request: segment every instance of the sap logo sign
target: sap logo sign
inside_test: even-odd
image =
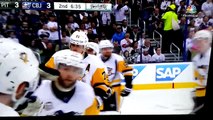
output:
[[[174,65],[157,65],[156,68],[156,81],[173,81],[180,73],[181,75],[181,72],[189,65],[187,64],[178,64]]]
[[[144,66],[133,66],[133,80],[136,76],[137,78],[137,75],[146,67]]]

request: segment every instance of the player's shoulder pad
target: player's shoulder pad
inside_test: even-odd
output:
[[[117,54],[113,53],[112,54],[113,59],[116,59],[118,61],[124,61],[124,58],[121,56]]]
[[[90,97],[91,102],[95,97],[95,94],[93,88],[91,87],[92,86],[81,81],[77,81],[76,86],[77,90],[76,88],[76,93],[84,96],[89,97],[88,99],[88,101]]]
[[[42,80],[40,85],[39,86],[36,90],[37,91],[41,90],[39,89],[47,88],[47,86],[49,86],[51,84],[52,80],[49,80],[46,79]]]
[[[93,94],[93,88],[91,87],[92,86],[81,81],[77,81],[76,85],[79,88],[79,90],[88,90],[88,94],[89,92],[92,94]],[[81,91],[82,93],[83,91]],[[80,92],[80,91],[79,92]]]
[[[105,68],[105,66],[103,62],[97,57],[99,56],[91,55],[89,53],[88,58],[87,60],[94,66],[98,68]]]

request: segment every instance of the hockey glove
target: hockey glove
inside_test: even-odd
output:
[[[27,107],[24,109],[21,115],[22,116],[37,116],[38,113],[42,110],[44,105],[42,101],[41,101],[35,96],[31,96],[29,99]]]
[[[103,99],[107,99],[113,94],[113,90],[110,88],[106,91],[103,90],[99,88],[95,88],[95,90],[94,88],[96,96],[99,96]]]
[[[125,89],[121,91],[121,95],[122,97],[126,97],[127,96],[131,93],[132,89],[128,88],[125,88]]]

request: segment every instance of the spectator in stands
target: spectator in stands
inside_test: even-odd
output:
[[[132,22],[133,24],[137,24],[138,21],[136,20],[138,20],[140,15],[141,3],[139,2],[142,2],[138,0],[134,0],[134,3],[132,4],[131,11]]]
[[[153,55],[152,56],[152,62],[158,63],[161,62],[165,62],[165,55],[161,53],[161,47],[160,49],[159,47],[154,50],[157,52]]]
[[[105,32],[107,30],[112,29],[111,26],[111,21],[112,23],[111,17],[111,13],[109,12],[100,12],[101,20],[100,22],[103,24],[100,26],[100,32]],[[107,36],[109,40],[110,38],[111,40],[112,35],[111,37],[108,37],[108,33],[107,35],[106,33],[106,38]]]
[[[100,40],[97,36],[94,40],[94,42],[98,44],[100,41]]]
[[[124,31],[123,33],[121,27],[119,24],[116,28],[116,32],[114,34],[112,38],[112,44],[113,42],[115,46],[116,43],[119,47],[120,45],[120,43],[122,39],[124,39],[125,36]]]
[[[18,43],[19,43],[19,40],[16,36],[15,31],[8,31],[9,38]]]
[[[35,39],[31,41],[31,45],[29,47],[32,51],[40,53],[39,47],[38,44],[39,41],[36,39]]]
[[[82,24],[86,25],[85,26],[85,29],[89,29],[87,28],[91,27],[91,25],[88,19],[88,17],[84,16],[83,16],[82,20]]]
[[[96,35],[101,33],[99,33],[99,28],[97,28],[97,26],[95,22],[91,22],[91,27],[90,28],[92,29],[93,33],[94,34]]]
[[[115,32],[116,34],[117,28],[116,23],[112,22],[109,28],[109,30],[105,29],[101,30],[106,33],[107,40],[108,39],[112,39],[112,38],[114,34]]]
[[[86,12],[80,12],[77,17],[78,20],[81,21],[82,21],[85,16],[87,18],[88,17],[88,13]]]
[[[125,62],[129,64],[131,64],[130,57],[131,57],[129,51],[127,51],[127,50],[123,52],[122,57],[123,57]]]
[[[199,30],[206,29],[211,26],[213,25],[209,22],[209,18],[210,17],[206,16],[203,18],[203,22],[200,24],[199,29]]]
[[[186,47],[187,57],[187,61],[191,61],[192,56],[191,49],[193,44],[192,41],[193,37],[195,33],[195,29],[192,28],[190,29],[189,30],[188,38],[186,40]]]
[[[27,47],[29,47],[30,46],[33,39],[35,39],[35,36],[32,35],[31,30],[28,26],[28,23],[24,23],[24,24],[21,28],[21,33],[19,41],[21,44]]]
[[[170,44],[174,41],[179,41],[177,40],[173,40],[178,38],[176,38],[177,31],[174,31],[172,27],[172,19],[173,19],[178,22],[178,17],[175,11],[176,7],[173,3],[172,5],[169,6],[166,13],[164,14],[162,18],[164,21],[164,38],[162,42],[162,50],[163,54],[165,51],[165,53],[169,52],[170,46]]]
[[[178,8],[179,8],[181,3],[179,3],[183,0],[175,0],[175,3]]]
[[[99,13],[101,14],[101,21],[102,25],[104,28],[108,26],[110,26],[111,22],[111,16],[110,12],[103,12]]]
[[[67,35],[72,36],[70,35],[74,32],[71,27],[70,23],[69,23],[65,25],[65,30]],[[77,31],[79,28],[76,28]]]
[[[66,31],[62,31],[61,45],[62,49],[69,49],[69,44],[70,38],[71,37],[67,36]]]
[[[151,43],[150,39],[145,39],[144,44],[142,48],[142,50],[147,50],[150,55],[152,56],[154,53],[154,49],[151,45]]]
[[[165,12],[168,6],[170,6],[171,2],[170,0],[163,0],[161,3],[161,4],[160,8],[162,12]]]
[[[57,44],[58,46],[60,41],[59,40],[58,25],[58,23],[56,21],[56,17],[54,13],[51,13],[49,16],[49,20],[47,24],[47,26],[50,31],[50,35],[49,40],[53,45],[54,49],[56,46]]]
[[[68,24],[67,25],[69,26],[66,26],[72,28],[70,29],[71,31],[70,32],[72,33],[78,29],[79,28],[79,24],[76,22],[75,21],[73,16],[71,14],[68,18]]]
[[[45,33],[46,32],[50,34],[51,34],[49,29],[48,28],[47,24],[43,24],[41,29],[38,30],[37,35],[40,36],[40,35]]]
[[[121,40],[121,44],[120,42],[121,46],[121,48],[123,53],[126,51],[130,51],[130,49],[132,46],[133,40],[129,38],[130,36],[129,32],[128,34],[127,32],[125,35],[125,38]]]
[[[102,23],[101,24],[101,19],[99,14],[98,11],[94,11],[90,20],[91,22],[92,23],[95,25],[96,29],[100,30],[99,29],[100,27]],[[90,25],[92,26],[92,24]],[[94,26],[93,25],[93,27],[94,27]]]
[[[186,11],[186,7],[187,7],[185,3],[186,2],[182,0],[181,2],[180,0],[180,5],[177,9],[177,13],[179,17],[179,18],[183,16],[184,15]]]
[[[213,17],[211,17],[208,22],[213,25]]]
[[[195,21],[196,20],[192,19],[189,24],[187,30],[188,28],[188,30],[192,28],[195,29],[196,29],[195,26]]]
[[[99,38],[102,40],[104,40],[108,39],[105,32],[102,31],[100,35],[99,34]]]
[[[180,21],[179,19],[180,31],[181,29],[182,34],[184,34],[186,21],[186,17],[181,17]]]
[[[80,26],[79,30],[86,33],[87,35],[88,32],[86,28],[84,23],[81,23]]]
[[[121,25],[123,20],[126,19],[127,19],[127,15],[129,14],[129,9],[127,5],[122,4],[122,2],[120,1],[118,1],[118,5],[117,3],[113,8],[114,13],[115,17],[116,24],[120,24]]]
[[[138,42],[137,41],[138,47],[138,49],[141,50],[142,50],[142,49],[144,45],[145,39],[146,41],[145,33],[140,33],[142,34]]]
[[[141,53],[140,51],[141,51],[138,46],[138,42],[134,42],[133,44],[133,48],[132,46],[130,50],[130,55],[133,56],[133,55]]]
[[[212,0],[205,0],[207,1],[203,3],[201,7],[201,10],[204,12],[205,16],[212,17],[213,13],[213,5]]]
[[[147,49],[143,49],[142,54],[138,55],[138,57],[137,57],[137,63],[149,63],[152,62],[152,58]],[[141,55],[143,55],[141,56]],[[141,57],[142,57],[142,58]],[[142,60],[142,61],[141,61]]]
[[[134,40],[132,41],[134,42],[139,41],[139,40],[141,36],[141,32],[139,30],[139,26],[135,25],[133,26],[133,30],[134,31],[130,32],[130,39]]]
[[[153,31],[156,30],[161,27],[162,29],[162,26],[159,26],[161,22],[161,15],[159,9],[160,8],[155,8],[152,14],[149,19],[148,26],[148,31],[149,29],[148,35],[151,36],[152,36]]]
[[[125,33],[131,33],[132,29],[131,31],[131,27],[128,26],[128,23],[126,19],[124,19],[122,23],[122,31]]]
[[[94,40],[97,36],[98,35],[94,34],[94,32],[92,28],[90,28],[92,27],[88,28],[87,33],[88,38],[90,42],[94,41]]]
[[[195,25],[196,29],[199,29],[199,27],[203,21],[204,15],[204,13],[202,12],[198,12],[197,16],[198,15],[197,19],[196,17],[195,20]]]

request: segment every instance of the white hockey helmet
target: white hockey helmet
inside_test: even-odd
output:
[[[93,42],[88,42],[88,45],[87,43],[86,48],[90,48],[94,50],[97,55],[99,52],[99,45],[97,43]]]
[[[114,45],[108,40],[101,40],[99,44],[99,49],[108,48],[114,48]]]
[[[60,64],[64,64],[68,66],[73,66],[77,68],[83,69],[85,68],[85,64],[83,62],[83,55],[77,52],[76,52],[69,50],[62,50],[58,51],[53,57],[54,61],[54,65],[56,68],[54,69],[58,69],[58,68]]]
[[[210,31],[206,30],[199,30],[201,31],[197,31],[195,34],[193,39],[194,41],[199,40],[208,40],[210,44],[211,42],[212,44],[212,33]]]
[[[7,95],[12,95],[12,100],[16,103],[20,103],[20,104],[25,101],[22,100],[26,100],[26,96],[29,92],[33,92],[37,87],[39,82],[39,71],[38,66],[39,68],[39,63],[33,52],[28,48],[18,43],[17,43],[10,39],[6,38],[0,38],[0,93],[9,94]],[[24,83],[25,81],[28,85],[28,86],[25,93],[22,98],[21,98],[17,100],[16,97],[16,92],[20,84]]]
[[[70,40],[70,42],[68,43],[72,44],[86,46],[86,44],[87,44],[89,40],[85,32],[80,31],[76,31],[71,35]]]

